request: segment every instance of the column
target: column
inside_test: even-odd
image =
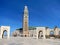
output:
[[[10,26],[9,29],[7,31],[7,36],[8,34],[7,38],[11,37],[10,36]]]
[[[46,33],[44,28],[43,33],[43,39],[46,39],[45,35]]]

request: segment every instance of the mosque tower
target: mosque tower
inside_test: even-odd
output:
[[[24,7],[24,11],[23,22],[23,33],[24,37],[28,37],[28,10],[27,6]]]

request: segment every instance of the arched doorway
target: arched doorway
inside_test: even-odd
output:
[[[7,38],[7,32],[8,31],[4,30],[2,36],[2,38]]]
[[[54,35],[54,32],[52,31],[50,31],[50,35]]]
[[[42,39],[43,35],[43,33],[44,32],[40,31],[38,33],[38,38]]]
[[[54,31],[50,31],[50,37],[54,37]]]

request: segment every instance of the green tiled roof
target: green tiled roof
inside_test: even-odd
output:
[[[29,30],[35,30],[37,28],[33,27],[29,27]]]
[[[29,27],[29,30],[35,30],[37,28],[35,27]],[[23,28],[17,28],[19,29],[15,29],[18,30],[23,30]]]

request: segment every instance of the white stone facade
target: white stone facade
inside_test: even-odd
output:
[[[46,34],[47,36],[52,35],[49,33],[54,32],[54,35],[58,35],[60,35],[60,34],[59,34],[60,30],[59,28],[55,29],[46,28],[48,29],[45,28],[47,27],[36,27],[36,29],[34,30],[29,30],[29,35],[33,36],[31,37],[36,37],[38,39],[40,34],[40,37],[42,35],[44,36],[41,38],[46,39]],[[40,32],[41,32],[42,33],[40,33]]]
[[[7,38],[11,37],[10,36],[10,26],[1,26],[0,29],[0,38],[1,40],[4,34],[4,31],[8,32],[7,33]]]

